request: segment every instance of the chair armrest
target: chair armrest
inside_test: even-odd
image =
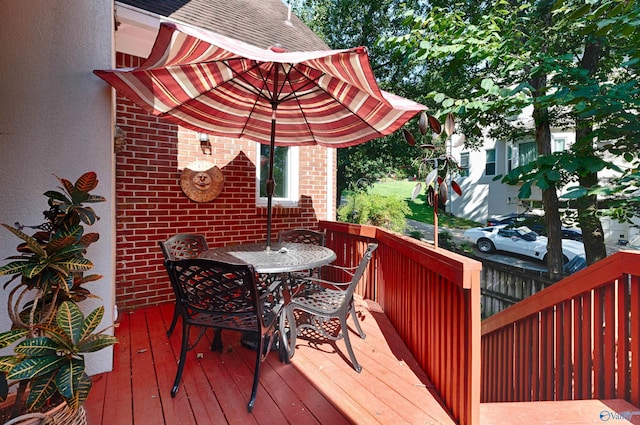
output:
[[[305,284],[317,285],[327,287],[327,286],[332,287],[338,290],[343,290],[350,285],[351,282],[336,282],[318,278],[310,277],[305,277],[307,278],[300,279],[299,282],[304,285]]]
[[[357,268],[357,266],[353,267],[340,266],[332,264],[329,264],[321,267],[326,268],[331,268],[342,271],[346,273],[351,276],[355,275],[355,271]]]

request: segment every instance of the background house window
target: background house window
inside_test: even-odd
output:
[[[565,150],[566,144],[566,138],[554,138],[552,144],[552,152],[561,152]]]
[[[460,158],[459,165],[461,169],[459,171],[460,176],[465,177],[469,175],[469,153],[467,152],[462,152],[464,153],[460,153]]]
[[[525,143],[520,143],[518,146],[518,166],[522,166],[536,160],[537,156],[538,156],[536,142],[527,142]]]
[[[495,149],[487,149],[486,152],[486,156],[485,175],[495,175],[496,173],[496,154]]]
[[[506,161],[507,161],[506,165],[507,173],[511,172],[513,168],[513,146],[509,143],[507,146],[507,156]]]
[[[273,203],[288,204],[297,203],[298,197],[298,147],[275,147],[274,154],[274,161],[273,176],[275,183],[275,189],[273,197]],[[270,146],[260,144],[257,172],[258,186],[259,189],[258,204],[266,204],[267,200],[266,182],[268,178],[268,173]]]

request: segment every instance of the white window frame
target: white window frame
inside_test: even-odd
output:
[[[485,152],[485,170],[484,174],[487,176],[495,176],[497,173],[497,153],[495,148],[491,149],[486,149]],[[493,164],[493,173],[489,173],[487,172],[488,166],[489,164]],[[488,159],[489,153],[491,150],[493,153],[493,160],[491,163]]]
[[[468,152],[461,152],[460,155],[460,159],[459,164],[460,168],[459,173],[461,177],[465,177],[469,175],[470,170],[469,169],[470,153]]]
[[[287,197],[273,197],[272,202],[273,206],[277,205],[285,207],[297,207],[299,202],[299,147],[295,146],[288,146],[288,156],[287,161],[288,167],[286,176],[289,189],[289,193]],[[261,161],[261,145],[258,143],[256,151],[256,182],[255,186],[256,202],[257,207],[267,207],[267,197],[261,197],[260,194],[261,169],[260,165]]]
[[[525,145],[533,145],[535,149],[537,159],[538,154],[536,142],[534,141],[532,142],[523,142],[518,144],[518,155],[517,157],[518,161],[517,166],[521,166],[525,165],[522,160],[524,155],[522,153],[523,151],[522,146]],[[535,158],[532,159],[535,160]]]
[[[566,150],[567,138],[565,137],[561,137],[555,138],[556,137],[553,138],[552,151],[553,153],[558,152],[562,152]]]

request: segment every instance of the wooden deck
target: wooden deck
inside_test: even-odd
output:
[[[210,340],[202,340],[199,347],[190,352],[180,389],[175,399],[170,396],[180,344],[180,328],[169,339],[165,334],[173,312],[172,304],[122,314],[116,332],[119,342],[114,351],[114,371],[94,376],[94,386],[86,406],[90,425],[113,424],[123,425],[194,424],[347,424],[454,424],[453,420],[442,406],[428,379],[377,305],[369,301],[358,300],[357,307],[367,339],[362,340],[352,333],[352,344],[364,371],[359,374],[352,369],[342,340],[335,345],[299,339],[296,352],[290,364],[280,364],[277,352],[272,352],[262,367],[259,391],[253,413],[248,413],[246,408],[253,376],[254,353],[239,344],[239,333],[223,332],[225,350],[221,354],[209,351]]]

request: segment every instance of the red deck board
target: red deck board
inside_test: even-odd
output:
[[[612,400],[586,400],[564,401],[552,401],[509,403],[485,403],[480,406],[480,424],[485,425],[528,425],[533,424],[556,425],[612,424],[619,425],[640,424],[640,410],[623,400],[616,399]],[[629,421],[624,417],[629,416]]]
[[[240,346],[238,332],[223,331],[224,353],[210,352],[209,347],[212,334],[210,330],[195,349],[189,352],[179,392],[175,398],[171,398],[170,392],[177,368],[181,337],[180,323],[170,338],[165,335],[174,307],[170,304],[122,314],[120,327],[115,331],[121,342],[115,347],[114,371],[94,377],[96,388],[86,406],[93,425],[118,423],[135,425],[184,423],[189,424],[338,424],[369,423],[374,424],[421,423],[454,423],[430,391],[430,383],[382,313],[370,314],[367,303],[358,301],[358,308],[367,337],[364,341],[351,331],[353,346],[364,369],[360,375],[352,369],[343,341],[337,341],[338,353],[327,343],[312,344],[301,339],[298,349],[290,364],[281,363],[275,350],[262,365],[257,401],[252,413],[247,412],[254,367],[254,352]]]

